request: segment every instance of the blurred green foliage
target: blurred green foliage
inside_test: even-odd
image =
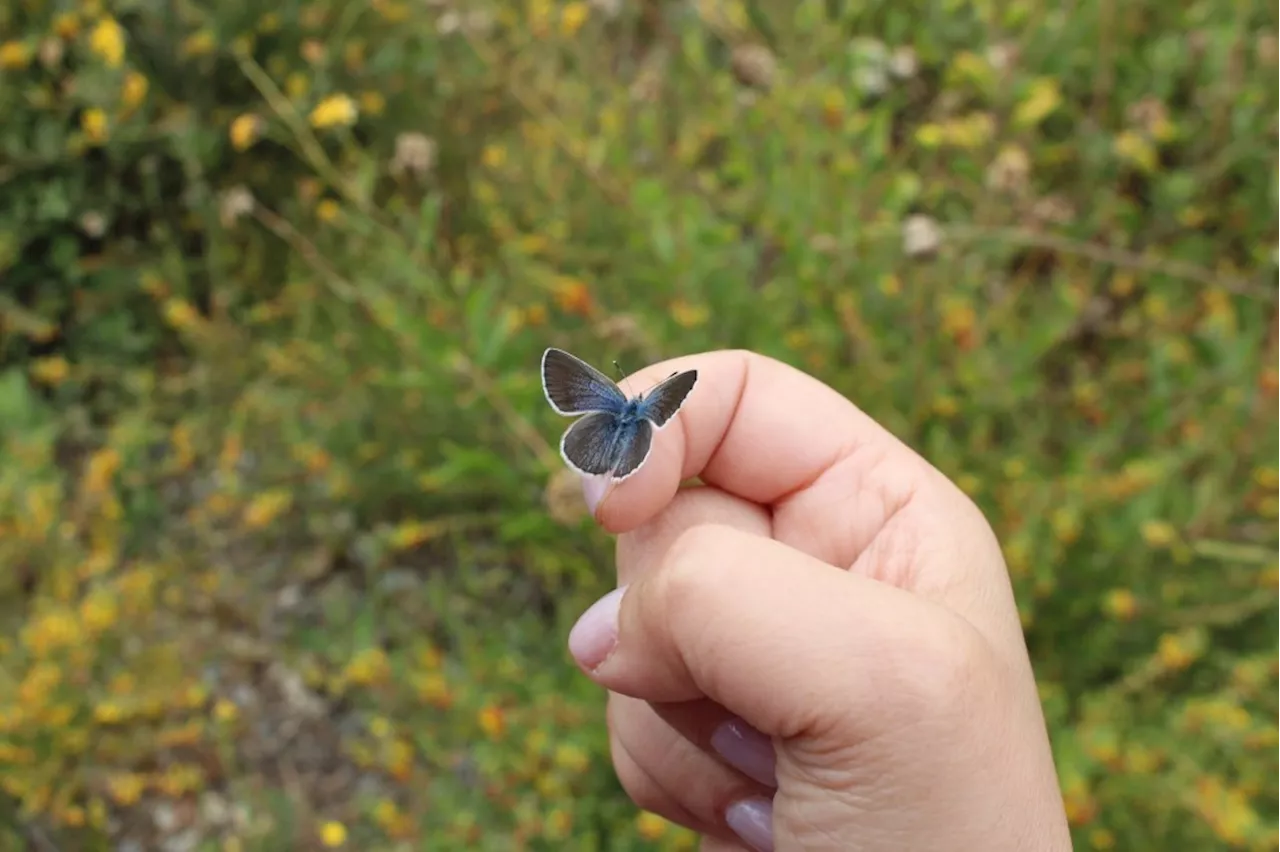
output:
[[[1059,761],[1064,799],[1081,849],[1277,849],[1276,7],[1262,2],[764,2],[316,2],[279,5],[22,0],[0,7],[0,826],[7,849],[59,839],[77,849],[194,838],[201,849],[356,848],[693,848],[690,835],[629,806],[610,773],[600,695],[573,670],[562,647],[568,624],[612,582],[610,543],[583,518],[553,448],[563,424],[543,403],[535,366],[547,344],[634,366],[689,351],[745,346],[793,363],[831,384],[931,459],[982,504],[1006,547]]]

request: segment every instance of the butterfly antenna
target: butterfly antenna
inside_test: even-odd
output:
[[[619,384],[623,386],[624,390],[630,395],[629,389],[627,386],[627,375],[617,360],[613,360],[613,364],[619,376]]]

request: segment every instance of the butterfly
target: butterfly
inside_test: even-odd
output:
[[[682,406],[697,381],[697,370],[676,372],[645,393],[629,400],[616,383],[592,366],[563,350],[548,347],[542,358],[542,384],[547,401],[557,413],[566,416],[586,415],[569,426],[560,442],[561,455],[568,466],[584,475],[611,474],[615,480],[623,480],[639,470],[649,455],[653,433],[667,425]]]

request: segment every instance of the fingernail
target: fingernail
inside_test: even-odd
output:
[[[569,650],[579,665],[589,671],[594,670],[608,657],[617,643],[618,615],[622,597],[628,587],[623,586],[607,594],[590,607],[579,619],[571,630],[568,640]]]
[[[711,746],[727,763],[754,780],[767,786],[776,787],[776,758],[772,740],[743,721],[735,718],[721,724],[713,733],[710,740]]]
[[[742,800],[731,805],[726,810],[725,819],[730,829],[746,844],[759,852],[773,852],[774,847],[772,823],[772,802],[767,799],[757,797]]]
[[[594,516],[599,505],[605,496],[610,483],[610,476],[585,476],[582,482],[584,499],[590,512]]]

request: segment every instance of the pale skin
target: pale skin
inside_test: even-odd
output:
[[[1046,729],[1006,567],[991,528],[972,501],[941,473],[835,391],[783,363],[743,351],[719,351],[663,362],[627,378],[631,396],[679,370],[698,369],[698,383],[678,415],[655,439],[645,467],[618,485],[585,479],[585,493],[598,522],[616,538],[619,589],[588,610],[570,635],[570,650],[587,675],[609,691],[608,720],[615,771],[636,805],[700,832],[706,852],[734,850],[1069,850],[1071,845]],[[706,485],[681,489],[680,482],[696,475]]]

